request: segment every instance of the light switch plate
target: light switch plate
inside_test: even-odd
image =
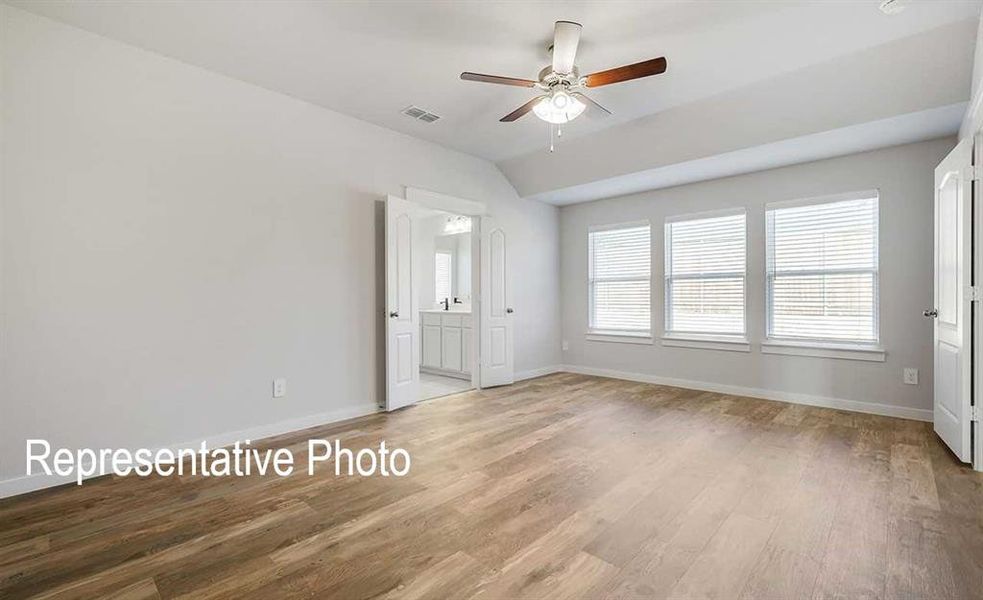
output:
[[[273,380],[273,397],[276,398],[284,397],[286,394],[286,378],[278,378]]]
[[[918,369],[914,368],[905,368],[903,374],[903,380],[905,384],[912,385],[918,385]]]

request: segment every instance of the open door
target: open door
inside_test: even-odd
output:
[[[420,356],[418,294],[416,288],[416,277],[413,252],[413,242],[416,225],[416,213],[414,203],[389,195],[386,204],[386,309],[387,339],[386,410],[390,411],[415,403],[419,396],[419,368]]]
[[[970,427],[971,423],[972,329],[974,289],[972,285],[972,206],[972,138],[966,138],[935,169],[935,254],[934,309],[925,312],[925,316],[934,317],[934,430],[961,461],[968,462],[971,456]]]
[[[480,330],[480,387],[488,387],[509,384],[514,382],[513,355],[513,313],[507,256],[508,238],[506,233],[492,217],[480,217]]]

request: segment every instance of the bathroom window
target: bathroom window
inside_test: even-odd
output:
[[[452,298],[452,284],[453,262],[452,253],[437,252],[435,255],[435,299],[437,303],[441,302],[446,298]]]
[[[591,228],[589,232],[589,328],[591,332],[633,335],[649,335],[651,331],[650,265],[651,261],[650,227],[648,222]]]

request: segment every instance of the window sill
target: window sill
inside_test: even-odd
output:
[[[653,345],[653,339],[650,333],[646,332],[635,332],[607,331],[597,330],[595,331],[588,331],[585,335],[586,341],[606,342],[636,344],[649,345]]]
[[[760,351],[764,354],[775,354],[864,361],[879,362],[884,362],[886,357],[886,351],[879,346],[872,345],[811,342],[773,340],[762,342]]]
[[[677,347],[741,352],[750,352],[750,344],[746,338],[734,336],[718,335],[697,335],[666,335],[661,340],[662,345],[668,347]]]

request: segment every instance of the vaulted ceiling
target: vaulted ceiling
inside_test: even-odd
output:
[[[637,186],[653,186],[658,177],[641,182],[638,175],[731,153],[894,119],[896,125],[857,129],[868,145],[906,128],[909,138],[952,133],[957,114],[968,99],[980,1],[910,1],[901,15],[884,16],[875,0],[848,2],[459,2],[188,1],[140,2],[106,0],[96,2],[9,0],[12,5],[392,129],[497,162],[521,195],[559,203],[588,199],[622,188],[589,186],[634,175]],[[460,81],[462,70],[532,78],[548,63],[553,21],[576,20],[584,25],[578,63],[583,73],[666,55],[670,66],[664,75],[593,90],[591,96],[614,112],[611,118],[582,117],[565,128],[562,144],[552,156],[546,152],[547,125],[531,115],[508,125],[497,120],[531,97],[532,90]],[[442,116],[429,125],[400,114],[412,104]],[[777,161],[788,151],[774,151]]]

